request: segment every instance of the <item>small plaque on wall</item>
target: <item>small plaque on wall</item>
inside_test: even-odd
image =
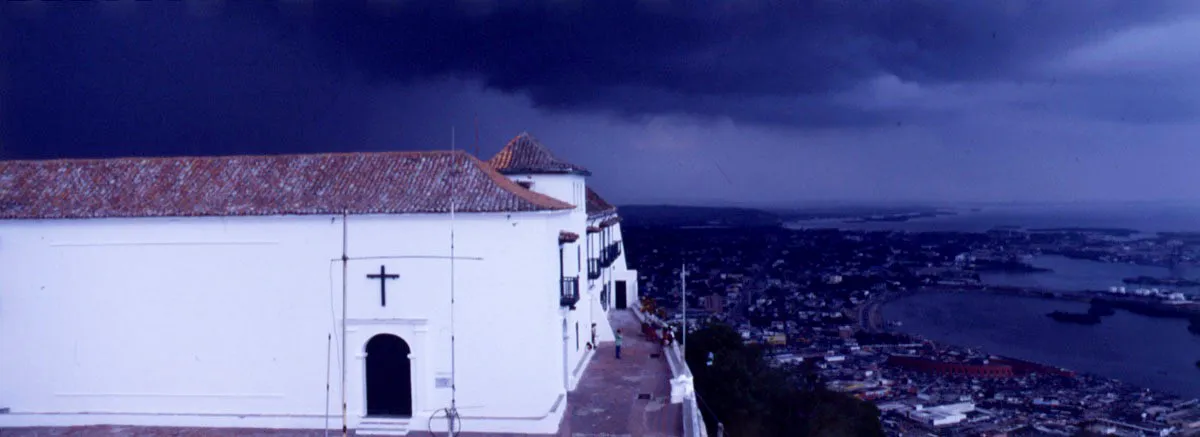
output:
[[[440,376],[435,378],[435,388],[451,388],[452,384],[452,378],[448,376]]]

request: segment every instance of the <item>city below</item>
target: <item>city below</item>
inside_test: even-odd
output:
[[[679,324],[685,307],[681,300],[686,290],[686,320],[691,331],[715,322],[733,327],[745,342],[763,347],[774,366],[799,372],[816,372],[826,388],[876,404],[887,435],[1200,435],[1200,408],[1194,386],[1160,391],[1060,365],[927,339],[886,316],[884,308],[902,299],[941,295],[1034,299],[1076,309],[1038,313],[1053,325],[1031,335],[1048,336],[1045,331],[1096,328],[1122,312],[1148,318],[1187,321],[1178,331],[1200,340],[1200,296],[1192,269],[1200,256],[1200,232],[1152,232],[1112,228],[996,226],[981,232],[925,232],[854,229],[854,225],[935,219],[947,213],[930,211],[830,217],[745,210],[639,206],[621,208],[627,218],[626,249],[633,265],[639,266],[644,296],[663,319]],[[1110,275],[1131,270],[1162,273],[1098,279],[1081,285],[1043,280],[1056,272],[1041,262],[1084,263]],[[1200,381],[1200,349],[1193,349],[1189,374],[1182,380]],[[686,287],[681,287],[682,270],[686,270]],[[1157,343],[1160,348],[1187,348]]]

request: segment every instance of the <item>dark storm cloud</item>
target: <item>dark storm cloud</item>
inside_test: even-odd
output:
[[[5,41],[0,123],[0,156],[14,158],[186,154],[264,153],[328,149],[333,145],[350,148],[360,140],[354,136],[362,132],[359,89],[344,85],[343,77],[327,66],[303,35],[251,20],[252,16],[205,16],[179,3],[143,2],[109,2],[58,4],[50,2],[7,2],[0,17],[0,40]]]
[[[638,1],[413,1],[318,4],[311,15],[294,15],[294,22],[311,21],[331,51],[342,53],[377,80],[402,82],[451,76],[480,79],[492,89],[529,95],[534,105],[552,110],[601,109],[624,115],[675,113],[728,116],[738,120],[813,126],[889,123],[907,114],[843,104],[835,97],[879,76],[894,76],[906,82],[929,85],[994,81],[1036,75],[1032,67],[1124,28],[1165,19],[1192,4],[1183,0],[1116,1],[978,0]]]
[[[598,113],[641,122],[660,115],[685,114],[702,120],[728,118],[738,123],[837,128],[947,124],[987,104],[1003,108],[1072,113],[1108,120],[1176,120],[1193,115],[1198,96],[1179,85],[1190,80],[1192,67],[1164,86],[1141,72],[1113,75],[1114,66],[1092,61],[1050,72],[1045,66],[1080,48],[1102,42],[1125,30],[1160,22],[1195,3],[1187,0],[1042,0],[809,0],[805,1],[541,0],[376,0],[324,2],[5,2],[0,19],[0,157],[297,152],[386,146],[367,138],[383,126],[410,133],[426,102],[382,102],[375,96],[388,87],[426,88],[447,78],[476,82],[493,91],[528,99],[530,105],[557,114]],[[475,102],[444,109],[461,121]],[[389,113],[394,119],[379,121],[378,113]],[[1013,88],[1013,79],[1030,85]]]

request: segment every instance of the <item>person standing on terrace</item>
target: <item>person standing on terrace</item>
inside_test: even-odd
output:
[[[621,359],[621,349],[623,340],[622,337],[621,330],[617,329],[615,333],[615,359]]]

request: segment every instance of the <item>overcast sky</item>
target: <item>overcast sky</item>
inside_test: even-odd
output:
[[[485,160],[514,135],[527,130],[564,158],[593,169],[592,184],[615,203],[791,203],[816,200],[911,201],[1200,200],[1200,2],[1192,0],[678,0],[423,0],[311,2],[116,2],[6,2],[0,8],[0,156],[14,158],[438,149],[449,148],[452,127],[459,147],[473,151],[478,118],[479,149]]]

